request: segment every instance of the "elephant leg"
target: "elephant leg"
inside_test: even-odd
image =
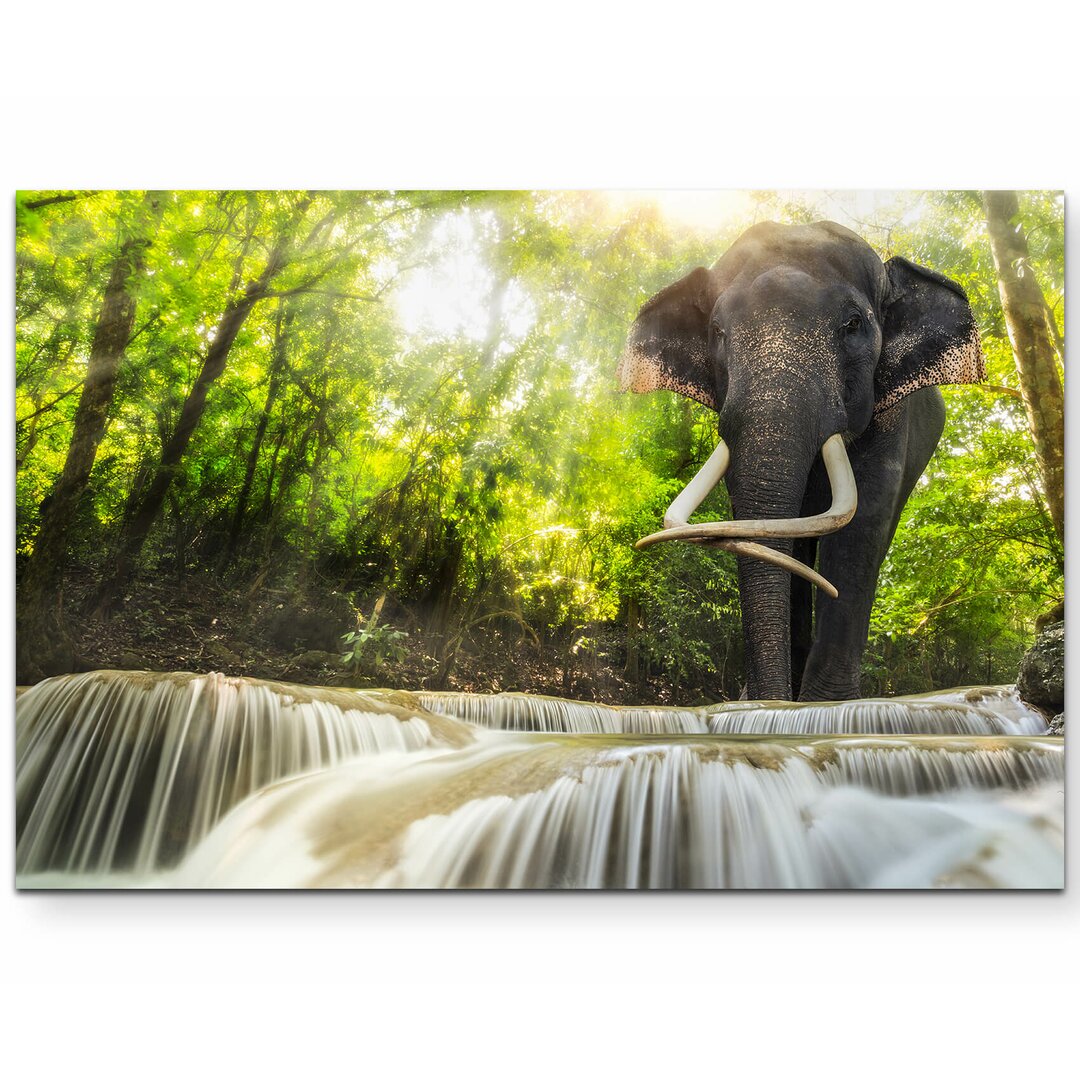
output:
[[[793,576],[791,582],[791,637],[792,693],[798,696],[803,674],[813,641],[813,586],[801,577]],[[814,567],[817,555],[817,540],[813,538],[800,538],[795,541],[793,555],[807,566]]]
[[[937,388],[926,388],[882,415],[855,444],[851,457],[859,494],[859,508],[853,520],[843,529],[820,540],[819,571],[836,585],[840,595],[835,600],[819,591],[816,606],[815,634],[799,695],[801,700],[840,700],[860,697],[860,675],[880,568],[896,530],[905,503],[935,449],[944,424],[944,405]]]

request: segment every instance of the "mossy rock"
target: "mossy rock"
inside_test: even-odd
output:
[[[1052,714],[1064,712],[1065,632],[1064,621],[1049,625],[1039,633],[1035,643],[1024,656],[1021,662],[1016,685],[1018,693],[1023,700]]]

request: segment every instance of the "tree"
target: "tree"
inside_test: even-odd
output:
[[[119,224],[120,247],[112,265],[95,329],[86,372],[74,419],[73,431],[62,473],[42,507],[41,522],[28,563],[23,572],[18,599],[18,677],[23,680],[68,669],[71,662],[71,645],[62,616],[62,582],[70,528],[84,494],[105,429],[121,365],[133,331],[136,311],[137,283],[145,262],[145,254],[164,210],[164,192],[148,191],[130,219]],[[57,197],[24,204],[29,209],[70,201],[75,197]]]
[[[1064,398],[1054,335],[1056,328],[1032,265],[1027,236],[1022,223],[1017,193],[1013,191],[983,191],[982,197],[1001,301],[1050,514],[1058,537],[1064,540]]]
[[[220,570],[225,570],[235,554],[245,520],[256,470],[270,418],[282,386],[286,373],[289,328],[294,320],[294,311],[286,307],[288,301],[279,301],[274,331],[273,358],[269,374],[267,395],[257,425],[246,463],[244,479],[234,510],[227,540],[219,566]]]
[[[297,203],[286,224],[279,232],[261,273],[240,290],[246,247],[237,260],[232,294],[216,327],[198,375],[183,404],[178,423],[164,447],[155,475],[123,527],[112,572],[104,580],[98,594],[98,606],[108,611],[129,578],[133,564],[159,514],[182,459],[205,411],[210,387],[221,376],[236,338],[256,303],[269,295],[272,281],[288,263],[296,231],[313,199],[312,195],[304,195]]]

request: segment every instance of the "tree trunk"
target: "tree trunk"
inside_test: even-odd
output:
[[[318,545],[315,530],[315,521],[319,504],[321,477],[329,434],[326,427],[326,415],[329,405],[325,384],[322,389],[323,396],[313,425],[315,436],[315,448],[308,475],[308,495],[301,521],[301,549],[303,553],[297,586],[301,591],[306,589],[317,560]]]
[[[445,548],[435,567],[430,585],[422,602],[430,602],[429,631],[435,640],[435,655],[440,658],[444,657],[455,607],[455,591],[464,553],[464,539],[459,535],[457,515],[460,509],[456,506],[454,513],[446,522]]]
[[[206,408],[209,389],[224,371],[230,351],[248,316],[258,301],[265,297],[274,278],[286,264],[295,226],[311,202],[310,197],[303,200],[293,216],[293,225],[280,234],[262,272],[240,295],[229,302],[219,321],[199,374],[183,405],[177,426],[166,443],[156,472],[131,516],[122,529],[113,571],[102,583],[97,599],[98,609],[106,613],[114,607],[121,591],[129,579],[135,562],[160,512],[169,489]]]
[[[275,483],[278,476],[278,464],[286,433],[286,427],[282,423],[274,443],[274,448],[269,467],[260,510],[258,514],[258,520],[264,523],[268,522],[273,508],[273,499]],[[268,537],[271,530],[267,529],[264,537],[267,541],[266,552],[270,550]]]
[[[1031,265],[1027,239],[1020,221],[1017,194],[1012,191],[983,191],[982,197],[1003,309],[1051,519],[1059,538],[1064,541],[1064,395],[1057,364],[1056,344],[1050,332],[1046,302]]]
[[[275,329],[274,355],[269,377],[267,396],[257,426],[251,449],[248,456],[244,479],[232,520],[227,544],[219,569],[223,572],[232,561],[236,551],[247,510],[259,457],[271,415],[279,393],[286,365],[288,332],[294,316],[291,310],[286,314],[279,308]]]
[[[639,651],[638,638],[640,615],[640,607],[636,597],[629,597],[627,601],[627,613],[626,617],[627,627],[626,659],[623,673],[626,678],[634,683],[639,685]]]
[[[74,419],[73,432],[62,473],[42,507],[40,527],[18,589],[18,680],[25,681],[71,669],[71,646],[62,619],[62,583],[71,525],[86,489],[105,429],[121,364],[133,331],[136,306],[133,283],[143,269],[146,252],[164,209],[163,192],[148,192],[133,225],[129,228],[113,265],[96,325],[85,379]]]

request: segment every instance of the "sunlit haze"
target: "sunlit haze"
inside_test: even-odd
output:
[[[446,215],[432,230],[423,266],[403,270],[393,294],[400,325],[408,335],[432,340],[460,337],[480,343],[490,334],[490,302],[495,282],[485,260],[483,230],[491,225],[486,214],[466,211]],[[749,190],[707,189],[662,190],[619,189],[601,192],[614,219],[640,207],[654,208],[671,227],[709,235],[724,231],[735,221],[749,223],[772,216],[767,206],[759,204],[761,194]],[[780,199],[798,201],[815,209],[822,218],[834,220],[863,234],[872,243],[880,241],[892,226],[914,224],[921,216],[925,205],[921,192],[836,190],[804,191],[776,191]],[[534,304],[516,282],[511,283],[504,299],[500,331],[500,350],[510,348],[526,335],[537,319]],[[387,278],[400,270],[392,263],[377,269]]]
[[[724,227],[732,217],[745,215],[752,208],[752,192],[737,190],[711,190],[687,189],[683,190],[612,190],[604,193],[609,203],[619,209],[641,205],[653,205],[670,224],[708,231]]]
[[[485,340],[490,332],[491,302],[495,281],[485,261],[476,222],[472,216],[458,213],[446,216],[433,230],[430,249],[438,254],[430,264],[406,271],[394,294],[397,313],[403,329],[409,334],[432,339],[462,337],[478,342]],[[503,300],[500,335],[504,348],[520,340],[534,323],[536,316],[534,305],[517,282],[510,282]]]

